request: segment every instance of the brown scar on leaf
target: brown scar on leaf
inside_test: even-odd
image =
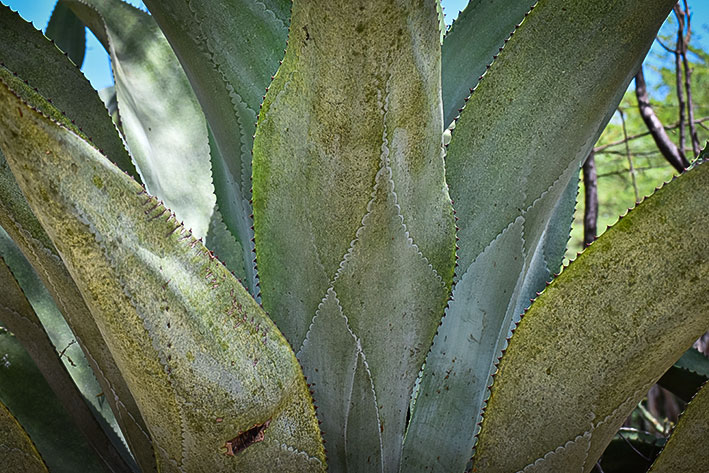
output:
[[[261,425],[257,425],[248,430],[241,433],[232,439],[225,442],[225,446],[226,450],[225,454],[229,456],[233,456],[250,446],[256,443],[263,441],[265,436],[265,432],[271,421],[270,419]]]

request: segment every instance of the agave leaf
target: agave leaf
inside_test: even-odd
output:
[[[480,432],[473,471],[517,471],[576,439],[591,434],[582,452],[567,448],[559,452],[564,458],[562,471],[590,471],[623,421],[658,378],[709,326],[709,301],[706,297],[709,280],[709,254],[704,244],[709,216],[701,204],[709,195],[709,165],[699,165],[662,189],[622,219],[593,244],[542,293],[522,319],[499,366]],[[559,394],[548,393],[551,385]],[[539,431],[544,435],[529,435]]]
[[[3,328],[0,332],[0,402],[6,406],[30,436],[52,473],[74,473],[78,471],[96,472],[105,470],[104,465],[99,459],[60,401],[54,393],[28,353],[17,338]],[[6,311],[0,309],[0,317],[5,318]],[[6,471],[5,464],[0,460],[2,471]],[[0,459],[3,459],[2,450],[0,446]],[[14,470],[21,472],[25,470]]]
[[[661,386],[667,389],[687,402],[691,400],[700,388],[709,378],[709,358],[694,348],[690,348],[682,356],[662,377],[658,382]]]
[[[197,2],[185,0],[167,2],[147,0],[146,4],[173,47],[184,68],[207,117],[219,153],[212,153],[212,166],[217,202],[227,227],[242,247],[246,266],[246,283],[253,295],[257,294],[255,270],[253,266],[251,216],[251,153],[256,120],[263,96],[283,54],[286,43],[290,4],[290,0],[265,0],[261,1],[233,0],[214,2]]]
[[[5,471],[12,472],[37,473],[48,473],[47,467],[36,448],[22,427],[2,403],[0,401],[0,452],[2,452],[2,464]]]
[[[537,291],[541,290],[560,259],[568,237],[568,217],[580,165],[621,98],[673,3],[668,0],[639,4],[633,0],[593,2],[552,0],[538,4],[521,24],[471,96],[454,129],[446,158],[446,176],[457,214],[459,242],[457,284],[462,283],[470,270],[482,277],[501,278],[493,273],[510,269],[492,257],[487,268],[475,263],[488,246],[508,227],[521,218],[523,246],[510,239],[510,247],[499,252],[514,252],[523,264],[517,279],[483,297],[490,299],[490,309],[482,312],[460,301],[470,298],[456,286],[454,300],[440,327],[422,376],[421,390],[413,411],[405,449],[410,460],[417,463],[418,451],[430,452],[420,457],[430,469],[437,464],[444,471],[463,470],[474,445],[474,436],[494,368],[514,323]],[[440,463],[435,452],[448,449],[449,431],[457,431],[458,455],[442,455]],[[492,338],[482,350],[476,333],[482,325]],[[424,468],[424,464],[413,463],[409,469]],[[460,340],[459,344],[447,344],[448,339]],[[482,292],[471,285],[466,291]],[[483,368],[471,372],[473,364]],[[438,389],[447,401],[440,400]],[[461,409],[448,408],[460,404]]]
[[[138,463],[144,472],[155,470],[155,461],[151,441],[140,412],[113,357],[106,346],[103,336],[100,332],[74,281],[61,260],[55,247],[28,205],[3,155],[0,150],[0,224],[10,235],[36,270],[72,329],[104,392],[114,414]],[[52,107],[37,94],[32,96],[24,84],[1,67],[0,74],[7,83],[12,85],[14,91],[21,93],[36,106],[51,114]],[[73,125],[66,117],[59,115],[59,119],[70,129]]]
[[[84,60],[86,43],[85,26],[70,9],[65,2],[59,0],[56,4],[49,20],[45,33],[47,37],[55,41],[55,43],[61,50],[66,52],[68,56],[74,63],[77,67],[81,68]]]
[[[0,87],[0,145],[32,208],[56,246],[94,316],[149,428],[161,471],[213,472],[228,469],[287,471],[323,471],[324,454],[310,396],[295,356],[280,332],[239,282],[191,235],[173,221],[169,211],[76,134],[28,107],[5,86]],[[219,449],[226,446],[229,456]]]
[[[702,446],[706,441],[709,435],[709,388],[709,384],[705,384],[687,406],[663,450],[650,468],[649,473],[676,472],[692,472],[709,471],[709,456]]]
[[[65,321],[29,264],[4,231],[0,227],[0,287],[2,287],[3,301],[0,305],[0,319],[5,327],[14,333],[28,353],[63,406],[70,414],[87,441],[110,471],[132,471],[127,462],[133,463],[130,455],[116,435],[115,419],[107,404],[100,405],[104,395],[88,363]],[[93,412],[107,419],[102,426]],[[119,444],[121,448],[120,452],[116,449]]]
[[[532,0],[470,0],[452,24],[442,43],[442,95],[444,111],[444,124],[447,128],[459,114],[472,90],[476,85],[488,66],[497,55],[510,35],[536,2]]]
[[[44,37],[29,23],[5,6],[0,6],[0,28],[3,32],[3,39],[0,43],[0,66],[6,68],[24,80],[40,94],[51,102],[61,114],[68,116],[77,127],[101,149],[123,170],[137,178],[137,173],[105,108],[92,86],[77,67],[68,60],[63,53]]]
[[[95,34],[110,55],[115,80],[116,98],[121,127],[131,153],[148,192],[162,200],[193,233],[198,239],[207,235],[216,200],[212,183],[206,122],[185,74],[166,39],[150,15],[120,0],[63,0]]]
[[[305,1],[294,2],[288,51],[264,101],[254,145],[254,209],[258,266],[264,306],[294,347],[302,347],[301,358],[317,399],[335,395],[320,412],[323,420],[334,425],[325,430],[325,438],[345,447],[333,453],[332,464],[361,468],[337,455],[344,451],[352,457],[368,457],[365,448],[381,435],[380,451],[373,452],[372,462],[380,455],[383,471],[398,471],[402,440],[412,388],[445,306],[454,266],[454,229],[452,211],[443,176],[438,17],[435,1],[410,6],[410,2],[361,2],[353,5],[345,2]],[[347,389],[331,389],[320,372],[331,358],[329,337],[348,340],[347,356],[331,354],[344,365],[330,368],[335,386],[353,386],[351,398]],[[346,324],[333,315],[313,319],[327,297],[336,297]],[[359,433],[327,418],[365,414],[377,416],[358,421],[363,427]],[[354,363],[368,370],[375,393],[365,396],[366,376]],[[376,398],[376,410],[360,404],[368,402]],[[328,337],[316,334],[331,331]]]

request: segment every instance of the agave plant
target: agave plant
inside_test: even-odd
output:
[[[61,0],[47,30],[67,55],[7,8],[0,9],[0,193],[2,321],[26,349],[98,457],[96,466],[111,471],[211,472],[220,471],[446,472],[591,471],[627,415],[661,376],[709,326],[707,235],[709,168],[698,163],[622,219],[549,284],[562,265],[577,192],[579,168],[625,91],[675,0],[540,0],[472,1],[447,32],[438,1],[237,0],[206,2],[145,0],[151,15],[116,0]],[[68,433],[53,447],[46,426],[22,410],[34,388],[20,380],[0,390],[0,447],[5,471],[60,471],[72,455],[89,468],[89,458],[73,453]],[[652,471],[705,471],[709,466],[697,448],[709,403],[706,387],[693,401]],[[77,68],[83,54],[83,24],[94,32],[111,56],[116,87],[96,93]],[[67,374],[60,335],[78,342]]]

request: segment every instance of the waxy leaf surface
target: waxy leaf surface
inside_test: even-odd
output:
[[[442,151],[442,112],[440,98],[440,36],[436,2],[347,2],[304,1],[293,4],[289,43],[285,58],[264,100],[254,144],[254,212],[257,260],[264,307],[299,353],[305,372],[314,377],[314,399],[325,399],[319,415],[334,426],[325,429],[325,439],[337,446],[331,462],[359,471],[398,471],[411,392],[449,295],[454,263],[454,221],[444,178]],[[342,363],[320,375],[324,363]],[[348,341],[334,348],[330,338]]]
[[[571,441],[590,433],[585,449],[571,452],[565,446],[562,471],[590,471],[623,421],[656,381],[709,326],[709,252],[704,244],[709,226],[709,216],[702,204],[709,195],[709,166],[703,163],[662,188],[622,219],[595,242],[554,281],[533,304],[519,324],[500,363],[491,392],[473,460],[475,471],[517,471],[554,451]],[[540,431],[544,435],[529,435]]]
[[[168,210],[112,164],[82,138],[30,108],[4,86],[0,88],[0,145],[18,182],[74,278],[134,396],[153,439],[159,468],[163,471],[213,472],[229,469],[287,471],[323,471],[324,455],[311,400],[299,366],[285,339],[243,287],[190,233],[176,223]],[[262,439],[242,449],[233,448],[242,434],[255,427],[263,428]],[[224,455],[224,447],[232,451],[235,455]]]

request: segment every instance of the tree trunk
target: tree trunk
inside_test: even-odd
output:
[[[583,166],[583,176],[585,203],[584,212],[584,244],[589,245],[595,240],[597,233],[598,199],[597,186],[597,174],[595,164],[595,153],[591,151]]]

